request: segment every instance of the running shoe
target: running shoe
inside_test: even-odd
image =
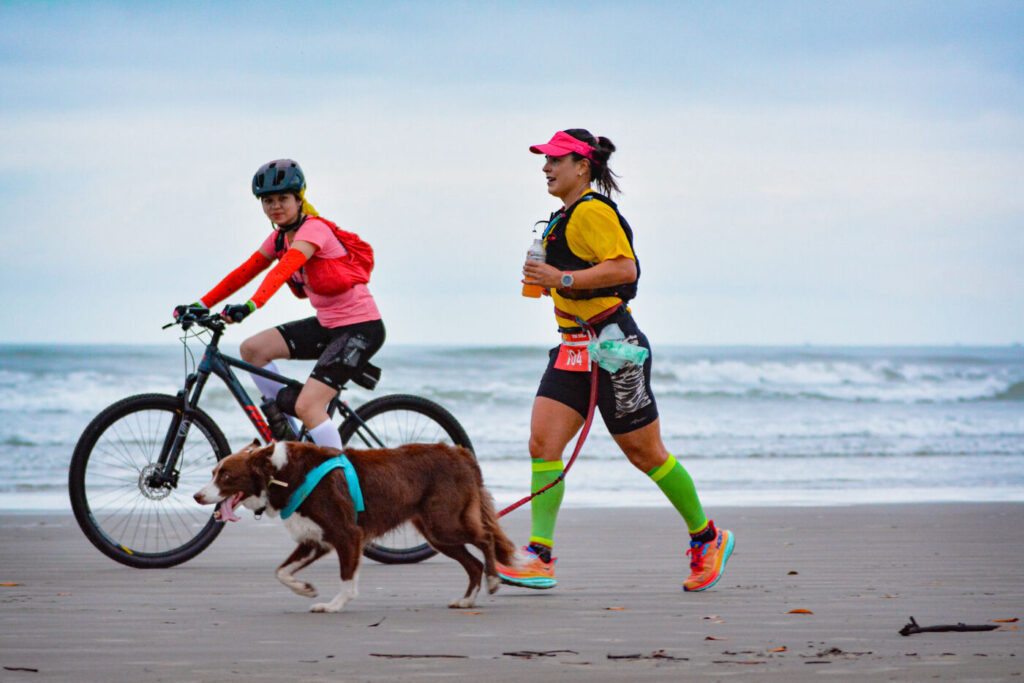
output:
[[[550,562],[544,562],[530,546],[525,546],[522,551],[519,560],[518,566],[512,567],[497,562],[497,571],[501,582],[510,585],[536,589],[549,589],[555,587],[557,583],[554,577],[554,568],[557,558],[552,557]]]
[[[716,529],[716,537],[711,541],[703,543],[696,541],[691,541],[690,548],[687,552],[691,559],[691,574],[683,583],[684,591],[700,591],[708,589],[719,580],[734,547],[734,536],[730,531],[723,529]]]

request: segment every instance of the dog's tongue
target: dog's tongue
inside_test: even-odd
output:
[[[240,521],[240,518],[234,514],[234,507],[242,499],[242,494],[238,493],[230,498],[224,500],[220,505],[217,512],[220,521],[235,522]]]

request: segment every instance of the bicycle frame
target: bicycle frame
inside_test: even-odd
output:
[[[301,388],[303,383],[224,354],[219,349],[219,342],[224,328],[208,328],[213,335],[196,370],[186,376],[184,386],[177,394],[182,403],[182,410],[172,421],[157,461],[159,465],[146,483],[152,486],[169,485],[176,488],[178,478],[175,466],[192,421],[191,417],[198,408],[198,404],[204,388],[211,374],[219,377],[243,410],[261,437],[268,443],[273,441],[273,435],[259,408],[254,403],[231,368],[236,368],[293,387]],[[338,410],[345,420],[356,419],[364,430],[367,424],[338,395],[327,406],[328,415],[332,416]],[[360,437],[369,447],[373,441],[383,447],[383,442],[370,432]],[[308,438],[308,432],[304,426],[297,436],[297,440]]]
[[[195,373],[191,373],[186,379],[184,390],[186,414],[197,407],[203,389],[211,374],[219,377],[246,414],[262,438],[268,442],[273,439],[272,433],[261,412],[253,402],[233,371],[232,367],[276,381],[289,386],[301,387],[302,383],[221,353],[214,343],[210,343]],[[305,428],[298,436],[301,441]]]

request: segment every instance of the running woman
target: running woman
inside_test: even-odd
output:
[[[318,445],[343,448],[338,431],[330,421],[325,408],[344,383],[358,374],[384,342],[385,330],[380,314],[367,285],[373,260],[371,247],[353,234],[338,230],[336,225],[322,218],[305,198],[306,182],[301,166],[291,159],[277,159],[261,166],[252,179],[252,190],[274,227],[257,251],[194,304],[210,308],[229,297],[277,261],[250,299],[244,303],[225,306],[220,315],[229,323],[239,323],[262,306],[286,282],[297,296],[308,299],[317,315],[270,328],[244,340],[239,348],[242,360],[276,373],[275,359],[318,360],[310,376],[297,396],[288,389],[264,411],[271,412],[276,404],[300,419]],[[266,401],[277,398],[284,385],[254,374],[252,378]],[[173,311],[176,318],[188,308],[180,305]]]
[[[590,398],[590,363],[586,356],[586,333],[577,321],[587,321],[596,333],[613,323],[619,327],[627,342],[650,350],[650,344],[625,305],[636,293],[640,269],[633,247],[633,232],[609,195],[620,190],[607,162],[615,147],[607,137],[596,137],[583,128],[557,132],[548,143],[529,147],[532,153],[546,155],[543,167],[548,193],[562,200],[563,207],[553,213],[541,239],[545,249],[545,261],[526,260],[523,268],[524,282],[538,284],[550,293],[563,342],[552,350],[533,405],[529,449],[532,460],[531,491],[536,492],[558,480],[563,471],[562,451],[584,424]],[[684,591],[702,591],[717,583],[734,546],[734,535],[706,517],[690,475],[662,443],[658,412],[650,384],[652,361],[649,354],[642,366],[630,363],[613,373],[599,369],[597,404],[608,430],[629,461],[654,481],[684,519],[690,535],[690,574],[683,582]],[[564,479],[531,500],[532,530],[525,551],[526,561],[519,567],[498,566],[503,583],[540,590],[555,587],[554,531],[565,488]],[[595,182],[604,195],[590,188]]]

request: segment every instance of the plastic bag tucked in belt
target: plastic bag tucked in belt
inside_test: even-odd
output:
[[[596,361],[600,368],[612,373],[619,371],[624,366],[631,363],[640,365],[645,362],[649,354],[648,349],[624,341],[625,337],[618,325],[613,323],[603,328],[597,340],[588,343],[588,352],[592,362]]]

